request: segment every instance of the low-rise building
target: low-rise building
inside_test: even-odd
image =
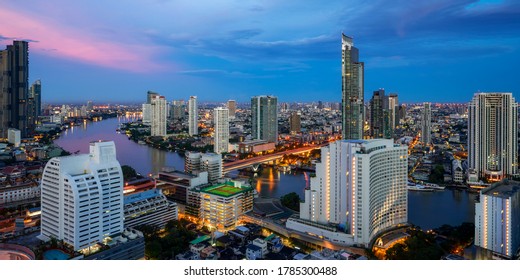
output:
[[[137,227],[141,225],[149,225],[156,226],[160,228],[164,227],[168,221],[178,219],[177,203],[168,201],[162,193],[160,189],[151,189],[146,191],[129,194],[124,196],[124,223],[125,227]]]
[[[201,197],[201,203],[200,218],[202,219],[204,224],[221,229],[229,229],[234,227],[240,216],[251,211],[253,207],[253,188],[249,186],[243,186],[239,181],[228,181],[228,182],[201,189],[200,193]]]
[[[250,141],[245,141],[239,144],[238,151],[243,154],[246,153],[261,153],[267,151],[274,151],[275,149],[275,143],[273,142],[269,142],[265,140],[248,140]]]

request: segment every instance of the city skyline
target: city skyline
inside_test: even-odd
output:
[[[381,88],[398,93],[402,102],[465,102],[477,91],[518,92],[513,66],[520,56],[518,49],[520,3],[493,1],[420,1],[413,3],[378,2],[368,4],[360,1],[332,2],[325,5],[314,3],[295,5],[288,3],[239,4],[229,2],[198,5],[160,1],[145,4],[131,0],[123,10],[111,3],[66,3],[56,10],[44,3],[7,1],[0,11],[0,24],[5,27],[0,33],[0,44],[9,45],[15,38],[29,41],[31,68],[29,83],[40,78],[45,87],[42,96],[42,102],[78,102],[87,96],[100,102],[140,101],[142,92],[153,90],[175,99],[196,95],[202,100],[214,101],[232,98],[244,103],[252,95],[270,94],[279,96],[280,101],[309,101],[317,96],[328,102],[339,102],[341,93],[340,36],[342,32],[353,37],[360,52],[360,60],[365,62],[365,99],[374,90]],[[489,71],[480,71],[480,65],[487,65]],[[103,16],[110,10],[111,16]]]

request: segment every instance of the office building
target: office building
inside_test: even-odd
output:
[[[237,181],[232,181],[204,188],[200,191],[201,199],[201,206],[200,217],[202,220],[203,224],[222,230],[230,229],[235,227],[238,221],[240,216],[253,210],[253,187],[243,185]]]
[[[371,138],[384,138],[384,132],[385,122],[384,115],[385,107],[384,105],[386,97],[385,94],[384,89],[380,89],[373,92],[373,96],[370,100],[370,134]]]
[[[480,191],[480,201],[475,204],[475,246],[478,246],[502,257],[509,258],[519,253],[520,245],[520,182],[505,180],[494,184]]]
[[[90,154],[85,154],[52,158],[45,166],[41,182],[41,240],[48,240],[52,237],[63,241],[71,246],[76,250],[86,249],[109,237],[119,234],[123,231],[124,218],[123,213],[123,177],[121,167],[116,158],[116,148],[114,142],[110,141],[90,142]]]
[[[229,117],[230,119],[234,119],[235,118],[236,110],[236,101],[234,100],[228,100],[227,103],[227,107],[229,111]]]
[[[228,108],[220,107],[215,108],[213,113],[214,121],[214,152],[218,154],[223,153],[227,153],[229,144],[229,134],[230,136],[229,127],[229,112]]]
[[[252,97],[251,102],[252,126],[252,138],[255,139],[265,140],[269,142],[273,142],[277,143],[278,137],[278,120],[277,97],[264,95],[262,96],[258,96]]]
[[[422,115],[421,122],[421,142],[423,142],[425,146],[431,144],[431,103],[427,102],[424,102],[423,105]]]
[[[363,139],[364,112],[364,63],[359,61],[359,50],[354,46],[352,38],[342,34],[342,118],[342,135],[343,139]]]
[[[300,132],[301,132],[301,113],[299,112],[292,112],[290,116],[290,130],[291,134],[296,134]]]
[[[151,103],[151,136],[167,136],[167,102],[164,96],[157,95],[152,98]]]
[[[303,232],[310,232],[334,243],[347,245],[358,244],[365,246],[380,233],[403,224],[407,223],[407,147],[394,144],[391,139],[373,139],[371,140],[345,140],[333,142],[329,146],[321,148],[321,162],[316,165],[316,177],[311,178],[310,188],[305,190],[304,202],[300,204],[300,218],[290,218],[287,222],[288,228]]]
[[[135,228],[144,225],[154,226],[158,228],[163,228],[169,220],[178,220],[178,211],[176,202],[169,202],[160,189],[155,188],[139,192],[134,192],[124,196],[124,228]]]
[[[21,131],[15,128],[9,128],[8,131],[8,143],[10,143],[14,145],[15,147],[19,147],[21,143]]]
[[[208,174],[208,181],[211,183],[215,183],[219,179],[223,177],[223,168],[222,155],[214,153],[204,153],[190,152],[186,154],[185,161],[185,172],[189,173],[196,174],[201,171],[206,171]]]
[[[29,90],[28,86],[29,62],[29,49],[28,42],[24,41],[13,41],[13,45],[8,45],[5,50],[0,51],[0,138],[7,138],[8,128],[15,128],[20,130],[22,139],[28,136],[28,132],[28,100]]]
[[[170,199],[183,205],[186,205],[188,200],[188,190],[193,189],[197,187],[204,186],[208,184],[208,173],[204,171],[196,171],[195,174],[191,173],[184,172],[170,168],[165,168],[160,172],[158,173],[157,184],[157,188],[162,190],[165,195]]]
[[[518,105],[512,95],[512,93],[476,93],[469,104],[468,111],[468,153],[469,169],[474,170],[479,178],[483,178],[489,181],[499,181],[504,178],[518,174]]]
[[[190,98],[188,102],[188,114],[189,122],[188,120],[189,128],[189,136],[198,135],[198,112],[197,97],[195,96],[190,96]]]

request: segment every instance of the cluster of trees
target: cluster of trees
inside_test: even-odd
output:
[[[300,202],[301,202],[300,198],[298,194],[294,192],[291,192],[281,197],[280,200],[283,206],[284,206],[292,210],[299,212],[300,210]]]
[[[163,232],[156,227],[148,225],[141,226],[139,229],[143,232],[145,239],[145,256],[147,259],[158,260],[167,260],[174,259],[176,255],[185,251],[189,248],[189,242],[196,238],[196,234],[186,229],[186,225],[190,222],[183,220],[172,220],[167,223]]]
[[[407,232],[411,235],[403,243],[399,243],[393,246],[386,251],[386,259],[393,260],[440,260],[444,253],[440,246],[436,243],[434,234],[432,233],[425,232],[419,229],[411,229]]]
[[[445,172],[443,165],[437,164],[431,172],[429,176],[429,181],[437,184],[444,183],[444,170]]]

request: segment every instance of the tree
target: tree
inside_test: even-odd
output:
[[[284,206],[292,210],[299,212],[300,204],[301,201],[299,196],[297,193],[293,192],[291,192],[281,197],[280,200],[283,206]]]
[[[137,177],[137,172],[131,167],[127,165],[122,165],[124,166],[121,166],[123,174],[124,180],[124,181],[128,181],[130,179]]]
[[[444,183],[444,169],[443,165],[436,165],[432,171],[429,176],[429,181],[435,183]]]

